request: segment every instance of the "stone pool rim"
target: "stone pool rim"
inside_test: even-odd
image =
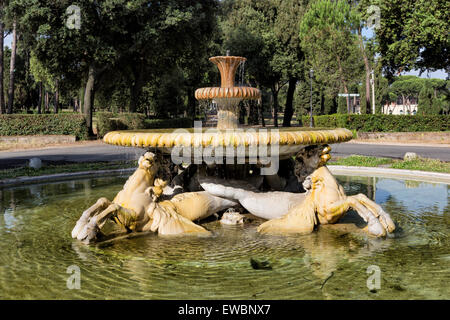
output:
[[[436,183],[436,182],[450,184],[450,174],[444,173],[424,171],[386,168],[368,167],[350,166],[328,165],[329,170],[334,174],[339,175],[366,176],[380,177],[396,179],[419,180],[417,181]],[[133,166],[132,168],[118,169],[85,171],[28,177],[22,177],[0,180],[0,188],[19,186],[27,184],[35,184],[49,182],[55,182],[62,181],[85,178],[93,178],[109,176],[116,176],[122,174],[130,174],[137,169]]]
[[[414,180],[426,182],[437,183],[435,182],[450,184],[450,174],[437,172],[428,171],[412,170],[402,169],[384,168],[372,167],[350,166],[331,165],[327,166],[332,173],[336,175],[366,176],[379,177],[395,179],[401,179]]]

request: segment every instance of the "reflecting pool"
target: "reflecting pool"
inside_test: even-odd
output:
[[[373,239],[362,231],[364,222],[352,211],[337,225],[319,227],[313,234],[302,236],[271,236],[258,234],[255,229],[262,221],[252,217],[242,226],[223,226],[213,218],[202,224],[214,233],[212,237],[158,237],[153,235],[113,240],[94,245],[84,245],[70,237],[71,230],[82,212],[102,196],[112,199],[122,187],[128,177],[120,176],[23,186],[0,189],[0,299],[450,299],[450,244],[449,240],[450,214],[450,185],[384,178],[336,176],[348,195],[363,193],[374,199],[391,215],[397,226],[395,236],[387,239]],[[80,289],[68,289],[67,282],[72,273],[67,273],[69,266],[80,267]],[[371,265],[380,270],[380,288],[370,290],[367,283],[374,274],[366,272]],[[269,268],[253,268],[251,260],[258,261]]]

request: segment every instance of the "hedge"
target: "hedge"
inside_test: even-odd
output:
[[[108,112],[97,112],[97,133],[98,137],[103,137],[107,132],[117,130],[137,129],[141,129],[145,128],[145,115],[136,113],[125,113],[119,114]]]
[[[372,115],[366,114],[362,115],[358,114],[334,114],[332,115],[328,115],[314,116],[314,125],[317,127],[326,127],[333,128],[338,127],[363,132],[410,132],[433,131],[450,131],[450,116],[446,115],[388,115],[380,114]],[[303,116],[302,119],[304,125],[309,124],[309,116]]]
[[[7,115],[0,115],[0,136],[33,135],[74,135],[79,140],[87,139],[88,135],[88,129],[83,115],[77,114],[9,114]]]
[[[118,114],[109,112],[99,112],[97,115],[97,134],[99,138],[102,138],[107,132],[117,130],[126,130],[147,129],[170,128],[185,128],[192,127],[192,119],[187,118],[165,119],[146,119],[144,114],[132,113],[122,113]]]
[[[191,118],[177,118],[173,119],[149,119],[145,120],[146,126],[147,129],[164,128],[189,128],[193,126],[193,122]]]

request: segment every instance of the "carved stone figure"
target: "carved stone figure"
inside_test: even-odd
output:
[[[170,194],[175,189],[167,187],[168,182],[157,177],[158,172],[164,172],[154,153],[147,152],[139,160],[139,167],[128,180],[112,202],[105,198],[101,198],[92,206],[83,213],[72,232],[72,237],[87,242],[94,240],[107,220],[111,219],[126,231],[154,231],[161,235],[180,234],[210,234],[207,230],[193,222],[206,218],[220,211],[234,207],[239,204],[252,215],[269,220],[261,225],[257,230],[262,233],[311,233],[316,225],[335,223],[352,207],[367,223],[366,230],[372,235],[380,237],[394,231],[395,226],[389,215],[378,205],[364,195],[346,196],[344,191],[324,164],[329,157],[329,147],[325,146],[308,155],[303,154],[296,156],[309,171],[313,170],[312,162],[318,167],[302,183],[305,193],[277,191],[261,192],[254,186],[245,181],[220,179],[214,176],[195,175],[200,185],[205,191]],[[234,224],[244,222],[239,214],[228,212],[222,219],[223,223]],[[179,174],[173,180],[180,180]],[[313,162],[310,158],[317,158]]]
[[[204,192],[194,192],[177,194],[170,200],[158,202],[167,183],[155,176],[161,169],[154,153],[146,152],[138,161],[139,165],[136,171],[129,178],[122,189],[115,197],[112,202],[105,198],[101,198],[92,206],[85,210],[72,231],[72,237],[87,242],[95,239],[97,235],[108,219],[111,219],[125,230],[129,232],[134,231],[156,231],[162,235],[186,233],[201,233],[208,234],[209,232],[202,227],[192,222],[237,204],[233,201],[216,197]]]

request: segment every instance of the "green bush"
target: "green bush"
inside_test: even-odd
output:
[[[338,127],[361,132],[414,132],[437,131],[446,131],[450,130],[450,116],[446,115],[426,115],[422,116],[418,115],[384,115],[378,114],[374,115],[362,114],[364,115],[354,114],[335,114],[329,115],[314,116],[314,123],[316,127],[324,127],[333,128]],[[305,121],[310,121],[304,116],[302,120],[306,123]]]
[[[74,135],[79,140],[87,139],[88,135],[88,130],[84,116],[79,114],[12,114],[10,115],[0,115],[0,136],[31,135]]]
[[[147,129],[166,128],[188,128],[192,127],[193,124],[192,119],[188,118],[177,118],[175,119],[149,119],[145,120],[145,126]]]
[[[115,116],[113,113],[107,112],[98,112],[96,113],[97,121],[97,136],[99,137],[103,137],[106,133],[110,131],[119,130],[119,128],[117,128],[118,121],[114,121],[111,119]]]
[[[98,137],[103,137],[107,132],[117,130],[128,130],[145,129],[145,115],[136,113],[120,113],[120,114],[108,112],[97,112],[97,133]]]
[[[144,129],[146,125],[145,122],[146,118],[144,114],[134,113],[123,113],[119,115],[119,118],[122,123],[126,128],[131,130],[140,129]]]
[[[97,135],[101,138],[108,132],[116,130],[133,130],[142,129],[175,128],[187,128],[192,126],[192,120],[188,118],[164,119],[146,119],[144,114],[130,113],[119,113],[119,114],[108,112],[97,112]]]

